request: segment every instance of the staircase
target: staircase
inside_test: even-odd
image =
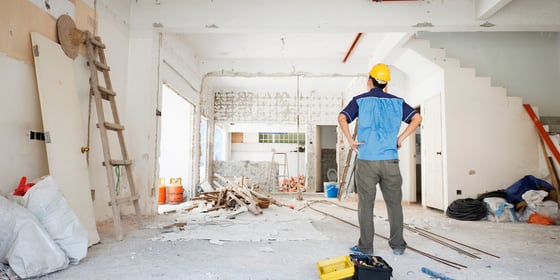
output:
[[[443,165],[444,206],[458,198],[475,197],[481,193],[505,188],[528,173],[537,171],[539,167],[538,139],[533,125],[523,107],[521,98],[507,95],[507,90],[503,87],[493,86],[490,77],[477,77],[475,69],[462,67],[458,59],[447,57],[445,50],[431,47],[429,41],[413,38],[403,45],[403,54],[394,64],[409,76],[411,81],[409,88],[412,98],[423,106],[423,101],[434,96],[441,95],[442,147]],[[430,135],[422,135],[422,142],[430,141]],[[428,169],[424,174],[431,174]],[[425,73],[436,73],[429,76]]]

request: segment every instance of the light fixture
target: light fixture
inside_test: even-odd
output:
[[[412,27],[419,28],[430,27],[434,27],[434,25],[430,22],[419,22],[414,25],[412,25]]]
[[[493,27],[496,25],[490,22],[486,21],[483,23],[479,25],[482,27]]]

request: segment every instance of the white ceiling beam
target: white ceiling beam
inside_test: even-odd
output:
[[[497,25],[491,31],[560,31],[559,21],[560,7],[558,0],[548,0],[530,1],[524,0],[426,1],[386,2],[324,0],[318,5],[316,1],[285,0],[281,1],[265,0],[208,1],[192,0],[162,0],[159,6],[152,0],[131,1],[130,29],[152,29],[154,24],[165,32],[184,33],[268,33],[272,32],[283,33],[297,32],[301,33],[328,32],[348,33],[365,32],[413,32],[422,31],[443,32],[490,31],[480,25],[482,20],[476,17],[493,15],[492,22]],[[507,4],[507,13],[495,13]],[[477,6],[482,10],[477,13]]]
[[[510,0],[477,0],[476,3],[476,10],[477,18],[483,20],[487,19],[491,17],[504,7],[512,1]]]

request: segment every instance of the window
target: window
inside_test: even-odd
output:
[[[295,144],[304,145],[305,143],[305,133],[277,133],[261,132],[263,133],[259,133],[259,143],[274,143],[291,144]]]
[[[225,130],[219,127],[216,127],[214,131],[214,160],[226,160],[225,154],[226,154]]]

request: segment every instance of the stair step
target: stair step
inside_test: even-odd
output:
[[[440,60],[439,64],[447,68],[459,68],[461,67],[460,62],[460,60],[453,58],[444,58]]]
[[[475,79],[477,84],[483,87],[488,88],[486,87],[491,87],[491,79],[488,77],[476,77]]]
[[[515,107],[522,106],[523,102],[523,101],[521,97],[511,96],[507,96],[507,101],[508,107]]]

